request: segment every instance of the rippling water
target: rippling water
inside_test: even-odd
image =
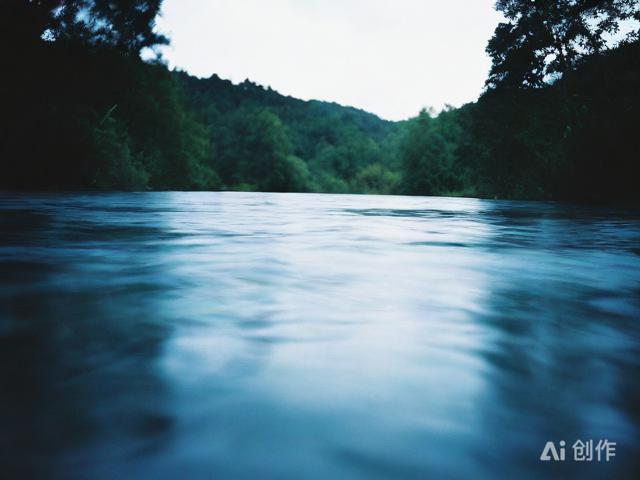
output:
[[[244,193],[143,193],[139,194],[0,196],[0,434],[1,476],[74,479],[271,478],[351,479],[604,477],[633,479],[640,471],[640,218],[639,212],[552,204],[440,198]],[[578,439],[615,441],[617,455],[608,462],[573,462],[571,444]],[[542,447],[546,441],[567,441],[567,462],[539,462]]]

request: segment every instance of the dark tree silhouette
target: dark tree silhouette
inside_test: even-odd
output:
[[[492,67],[486,85],[490,88],[538,88],[544,86],[547,80],[560,78],[575,68],[581,59],[609,48],[606,35],[619,33],[622,22],[634,19],[640,21],[640,3],[636,0],[498,0],[495,7],[507,18],[508,22],[499,24],[486,49],[492,60]],[[626,36],[628,41],[638,40],[638,29]]]
[[[8,0],[3,7],[3,18],[4,36],[22,39],[22,42],[55,41],[62,39],[73,41],[80,41],[90,45],[112,47],[126,53],[137,54],[142,48],[168,43],[168,39],[154,30],[156,18],[160,10],[162,0]]]

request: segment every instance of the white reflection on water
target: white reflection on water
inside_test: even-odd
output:
[[[10,415],[1,446],[24,453],[22,462],[9,455],[4,461],[11,473],[39,473],[43,468],[62,478],[300,478],[468,478],[629,475],[637,467],[640,390],[635,381],[639,368],[640,216],[635,212],[551,204],[440,198],[238,193],[151,193],[145,194],[0,196],[1,227],[0,262],[7,272],[0,285],[3,376],[12,392],[1,404]],[[610,465],[541,465],[537,459],[546,440],[605,437],[618,442],[618,458]]]

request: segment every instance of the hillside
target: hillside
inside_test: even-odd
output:
[[[333,192],[368,191],[385,193],[392,190],[398,182],[396,148],[400,124],[382,119],[366,111],[333,103],[314,100],[306,101],[283,95],[272,89],[263,87],[248,80],[236,85],[215,75],[205,79],[199,79],[182,72],[174,72],[187,98],[188,105],[208,127],[212,134],[213,153],[212,160],[225,185],[232,186],[244,183],[229,167],[243,161],[238,157],[237,162],[227,157],[237,155],[229,150],[241,150],[251,158],[263,155],[263,145],[247,146],[242,149],[243,137],[249,127],[242,119],[248,116],[252,117],[261,112],[272,113],[276,124],[281,123],[292,154],[303,161],[309,172],[308,189]]]
[[[63,2],[70,15],[62,15],[47,2],[15,2],[0,20],[0,53],[4,67],[0,82],[0,157],[3,161],[0,188],[22,190],[238,190],[297,192],[373,193],[638,203],[637,179],[640,167],[636,129],[640,106],[640,30],[631,32],[624,41],[609,45],[598,40],[605,31],[612,33],[620,22],[640,17],[638,2],[613,3],[609,18],[593,36],[594,44],[580,46],[578,33],[602,15],[597,3],[580,3],[573,7],[551,2],[544,16],[528,2],[495,4],[500,10],[507,7],[508,21],[499,25],[486,48],[493,61],[485,90],[477,101],[438,113],[426,111],[404,122],[388,122],[362,110],[321,101],[302,101],[247,81],[236,85],[215,75],[205,80],[168,69],[161,59],[145,62],[140,59],[140,50],[169,42],[153,30],[160,2],[156,1],[144,13],[129,2],[110,3],[114,9],[102,10],[91,2]],[[563,42],[549,42],[550,37],[539,34],[551,25],[560,28],[566,22],[578,22]],[[138,19],[134,31],[121,22],[124,18]],[[548,62],[549,52],[555,52],[563,62]],[[92,22],[81,20],[91,11]]]

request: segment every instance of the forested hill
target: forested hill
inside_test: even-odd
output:
[[[41,1],[7,0],[0,11],[0,56],[3,60],[3,73],[0,77],[0,134],[1,188],[31,190],[241,190],[315,192],[390,193],[417,195],[462,195],[495,198],[570,200],[601,202],[640,202],[640,143],[637,138],[640,109],[640,3],[636,0],[609,2],[559,2],[555,0],[506,0],[495,3],[506,21],[499,24],[485,49],[493,61],[483,93],[476,102],[441,112],[423,111],[416,117],[403,122],[389,122],[363,111],[326,102],[298,100],[246,81],[237,86],[216,76],[204,80],[168,69],[161,59],[143,63],[139,52],[170,41],[154,30],[162,0],[125,1],[63,0]],[[615,44],[606,39],[619,34],[622,25],[636,26]]]
[[[253,82],[248,79],[238,84],[234,84],[229,80],[223,79],[215,74],[208,78],[198,78],[181,71],[174,72],[188,91],[193,105],[200,105],[213,104],[222,113],[229,113],[240,107],[245,106],[268,108],[278,115],[289,128],[295,127],[294,122],[305,124],[316,121],[317,118],[324,117],[324,122],[317,123],[324,124],[334,121],[342,122],[380,140],[384,138],[393,128],[394,122],[384,120],[372,113],[352,107],[340,105],[339,103],[314,100],[305,101],[291,96],[281,94],[269,87],[265,87]],[[328,133],[320,131],[321,135]]]
[[[237,188],[255,188],[262,181],[245,171],[244,178],[238,170],[238,164],[264,155],[266,146],[280,130],[284,150],[294,157],[292,161],[300,167],[303,183],[296,185],[297,189],[336,192],[366,192],[388,193],[397,188],[399,179],[396,152],[400,124],[384,120],[373,114],[362,110],[333,103],[314,100],[306,101],[283,95],[268,87],[264,87],[248,80],[236,85],[215,75],[202,80],[182,72],[174,72],[186,96],[189,107],[212,132],[213,160],[224,184]],[[264,138],[249,145],[246,140],[247,133],[262,133]],[[238,157],[246,154],[245,160]]]

